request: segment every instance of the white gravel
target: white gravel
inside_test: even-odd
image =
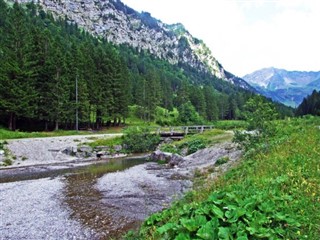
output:
[[[95,187],[105,196],[102,200],[104,204],[108,205],[115,209],[119,209],[117,215],[129,216],[129,217],[141,220],[145,219],[147,216],[168,206],[173,200],[181,198],[184,192],[192,187],[192,182],[188,180],[177,180],[169,179],[168,176],[172,176],[176,171],[173,169],[166,169],[148,170],[148,169],[159,166],[155,163],[146,163],[141,165],[135,166],[124,171],[107,174],[97,180]],[[164,171],[167,176],[162,176]]]
[[[16,158],[13,162],[14,163],[8,167],[22,166],[26,166],[42,164],[59,163],[71,161],[78,159],[75,157],[67,155],[61,152],[68,147],[76,148],[78,144],[86,142],[90,142],[96,139],[101,138],[109,138],[122,135],[120,134],[96,134],[94,135],[86,135],[64,136],[58,137],[38,138],[7,140],[8,144],[6,147],[10,150],[11,154]],[[0,162],[4,159],[4,155],[0,156]],[[5,168],[5,167],[0,164],[0,168]]]
[[[93,239],[94,234],[74,220],[70,219],[69,215],[69,211],[66,207],[62,206],[60,201],[63,184],[58,178],[54,179],[47,179],[42,179],[18,182],[6,183],[0,184],[0,240],[19,240],[26,239],[30,240],[57,239],[61,240],[78,239]]]

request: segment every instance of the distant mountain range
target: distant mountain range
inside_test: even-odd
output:
[[[246,81],[264,96],[271,98],[275,101],[277,101],[292,107],[296,107],[302,102],[303,98],[312,93],[313,89],[320,90],[320,71],[288,71],[283,69],[271,68],[265,68],[246,75],[242,78]]]

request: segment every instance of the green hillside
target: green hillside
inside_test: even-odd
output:
[[[77,109],[81,128],[99,129],[103,126],[117,125],[124,123],[129,114],[129,106],[137,106],[133,116],[146,121],[156,121],[157,106],[163,108],[168,112],[176,109],[183,112],[186,108],[194,110],[198,117],[193,119],[181,117],[176,122],[167,122],[163,124],[184,124],[188,122],[199,123],[221,119],[242,119],[243,104],[254,94],[241,89],[208,73],[200,72],[186,65],[173,65],[152,55],[145,51],[139,51],[126,45],[118,46],[113,45],[104,40],[92,36],[75,25],[69,24],[68,19],[54,19],[52,15],[46,13],[34,4],[20,5],[16,3],[9,7],[4,1],[0,0],[0,123],[10,129],[35,130],[74,129]],[[292,114],[291,110],[278,105],[284,114]],[[78,102],[76,102],[76,81],[78,88]]]
[[[311,117],[306,119],[293,119],[285,121],[273,122],[272,126],[277,133],[261,141],[256,142],[246,151],[243,161],[238,165],[216,180],[210,177],[210,171],[202,177],[198,178],[195,190],[169,208],[151,216],[145,221],[138,233],[129,233],[126,239],[274,239],[319,239],[320,233],[320,150],[319,146],[320,138],[320,118]]]

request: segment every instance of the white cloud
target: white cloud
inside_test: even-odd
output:
[[[249,73],[260,68],[273,66],[290,70],[320,70],[320,49],[319,45],[320,39],[319,29],[320,19],[320,1],[316,0],[199,0],[195,1],[187,0],[122,0],[125,4],[139,11],[148,11],[155,17],[166,23],[172,23],[181,22],[196,37],[202,39],[210,48],[213,54],[226,69],[239,76]]]

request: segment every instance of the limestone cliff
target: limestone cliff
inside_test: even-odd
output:
[[[152,17],[149,13],[145,12],[140,13],[125,5],[120,0],[95,0],[91,1],[87,0],[34,0],[35,3],[39,3],[45,11],[50,12],[56,17],[67,18],[71,23],[75,23],[80,27],[97,36],[101,36],[116,44],[127,44],[140,50],[147,50],[152,54],[173,64],[186,64],[200,71],[209,72],[215,76],[246,89],[252,88],[243,80],[225,71],[221,65],[213,56],[209,48],[202,41],[195,38],[186,30],[182,24],[178,24],[168,25]],[[29,2],[32,0],[17,0],[21,3]]]

